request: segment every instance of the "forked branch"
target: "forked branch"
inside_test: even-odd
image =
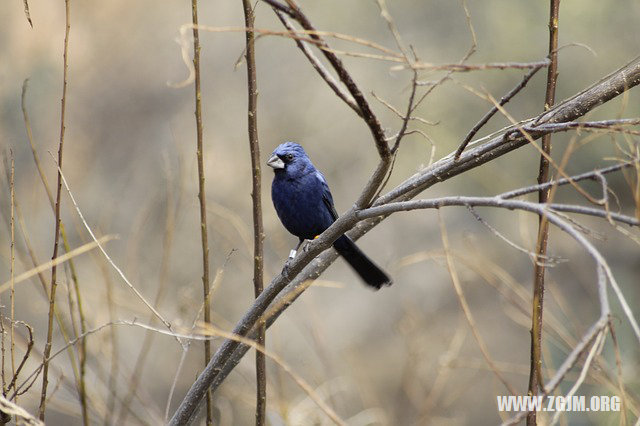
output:
[[[484,138],[472,143],[456,162],[452,153],[419,172],[376,200],[366,216],[355,206],[343,215],[327,230],[307,246],[307,250],[291,261],[287,274],[278,275],[256,300],[232,330],[235,335],[252,337],[257,323],[266,320],[268,326],[309,286],[311,281],[319,276],[337,257],[335,250],[326,250],[339,236],[346,232],[352,239],[357,239],[377,225],[392,212],[372,208],[383,208],[389,203],[407,201],[433,185],[487,163],[527,144],[527,139],[513,132],[516,127],[510,127],[489,138]],[[525,124],[559,123],[576,120],[597,106],[621,94],[640,83],[640,58],[636,58],[628,64],[586,89],[541,115],[527,120]],[[192,418],[207,389],[218,387],[247,351],[248,347],[228,338],[222,344],[206,368],[195,381],[169,423],[173,425],[185,424]],[[557,215],[533,202],[535,212],[554,217],[554,221],[568,227]],[[532,135],[537,139],[541,135]]]

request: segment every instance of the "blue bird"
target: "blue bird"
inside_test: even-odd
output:
[[[266,164],[274,169],[274,178],[272,184],[272,200],[277,214],[285,228],[292,234],[300,239],[296,251],[305,240],[311,240],[315,238],[328,228],[338,217],[326,179],[314,166],[300,144],[292,142],[285,142],[277,147]],[[363,280],[366,284],[376,289],[392,284],[391,278],[362,252],[348,236],[342,235],[332,245]]]

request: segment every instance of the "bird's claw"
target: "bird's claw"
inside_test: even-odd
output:
[[[281,274],[286,277],[288,277],[290,268],[290,265],[293,258],[289,258],[285,263],[282,270]]]

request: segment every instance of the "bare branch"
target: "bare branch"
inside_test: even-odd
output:
[[[342,62],[335,54],[324,49],[328,47],[327,43],[319,36],[315,33],[311,32],[310,37],[320,43],[319,46],[323,48],[322,52],[337,73],[340,79],[350,92],[362,113],[362,118],[367,124],[372,134],[376,147],[381,158],[388,160],[391,154],[385,139],[384,132],[377,118],[371,109],[364,96],[351,76],[344,66]],[[273,7],[286,13],[299,23],[305,30],[310,31],[316,31],[311,23],[294,0],[287,0],[289,7],[285,7],[275,0],[262,0]],[[372,196],[374,191],[370,191]]]
[[[299,39],[295,37],[296,44],[310,62],[314,68],[336,95],[341,99],[355,112],[360,116],[362,116],[362,112],[350,94],[343,89],[324,66],[316,57],[306,44]],[[297,31],[284,13],[276,9],[275,12],[282,23],[291,33],[292,35]]]
[[[31,19],[30,14],[28,2],[28,0],[23,0],[24,6],[24,10],[26,18],[30,26],[33,28],[33,24]]]
[[[97,238],[92,230],[89,226],[77,204],[75,199],[60,168],[58,168],[61,178],[67,192],[85,228],[108,262],[116,271],[125,283],[155,316],[164,324],[167,329],[172,330],[172,326],[146,299],[133,285],[106,252],[103,246]],[[182,343],[178,338],[178,342],[182,345]]]
[[[394,71],[408,68],[412,68],[416,70],[446,71],[459,72],[464,72],[490,70],[519,69],[533,69],[547,66],[549,61],[528,62],[501,62],[478,64],[463,64],[459,63],[445,64],[436,64],[420,62],[417,62],[411,65],[398,65],[391,68]]]
[[[63,48],[63,85],[61,105],[60,132],[58,151],[58,159],[57,163],[59,167],[58,171],[56,196],[55,213],[54,245],[53,250],[52,261],[58,256],[61,217],[60,214],[60,204],[62,188],[62,174],[64,139],[66,126],[65,122],[68,67],[68,50],[70,27],[70,0],[65,0],[65,34]],[[54,264],[51,268],[51,276],[49,308],[46,343],[43,352],[43,358],[48,359],[51,349],[53,334],[53,327],[55,303],[55,297],[57,285],[57,268]],[[44,421],[46,408],[48,380],[48,363],[45,363],[42,378],[42,387],[39,408],[39,419]]]
[[[343,215],[328,229],[315,240],[307,245],[308,249],[292,260],[289,266],[288,274],[275,277],[235,326],[233,333],[241,336],[252,337],[253,329],[259,320],[266,318],[268,326],[307,288],[309,284],[333,262],[337,256],[335,250],[326,250],[332,242],[345,232],[353,239],[357,239],[381,222],[390,212],[378,211],[367,220],[353,208]],[[515,136],[504,137],[515,128],[511,126],[497,134],[477,141],[455,161],[452,153],[411,177],[393,190],[377,199],[373,208],[384,208],[387,202],[409,200],[429,187],[466,171],[480,166],[527,144],[527,139]],[[640,82],[640,58],[636,58],[627,65],[549,111],[525,122],[552,123],[575,120],[597,106],[632,88]],[[191,387],[169,423],[176,425],[188,421],[195,413],[199,403],[207,389],[218,387],[247,351],[247,347],[231,340],[225,340],[208,365]],[[584,239],[583,235],[577,234],[572,237]],[[272,302],[277,305],[273,311],[270,307]],[[375,173],[380,173],[383,166],[379,166]],[[372,214],[373,209],[363,210]],[[559,222],[571,230],[564,222]],[[546,211],[547,216],[554,214]],[[539,205],[532,203],[540,209]]]
[[[549,181],[545,183],[523,188],[516,190],[503,193],[499,195],[500,198],[509,199],[521,196],[530,193],[555,186],[560,186],[568,184],[571,182],[576,182],[584,180],[596,180],[598,173],[602,175],[618,171],[625,168],[632,167],[634,163],[630,162],[624,162],[626,163],[621,163],[608,167],[572,176],[569,178],[563,178]]]
[[[247,111],[248,123],[249,148],[250,152],[252,177],[252,213],[254,232],[253,260],[254,270],[253,280],[255,297],[258,297],[263,290],[263,273],[264,265],[263,244],[264,232],[262,214],[261,189],[261,172],[260,149],[258,133],[257,98],[258,94],[254,35],[253,31],[246,31],[246,52],[248,103]],[[266,422],[267,382],[266,373],[266,355],[264,351],[257,350],[255,362],[256,376],[256,426],[264,426]],[[255,23],[255,15],[249,0],[242,0],[244,12],[245,24],[248,28],[253,28]],[[264,348],[266,342],[266,327],[262,323],[257,338],[256,344]],[[282,16],[281,21],[286,25],[282,18],[286,18]]]
[[[473,335],[487,364],[497,378],[507,389],[511,395],[515,395],[517,390],[506,380],[497,368],[494,361],[490,356],[489,351],[485,343],[477,329],[476,324],[463,292],[460,282],[450,251],[448,237],[445,225],[441,214],[438,215],[441,233],[441,237],[446,259],[447,267],[455,292]]]
[[[525,127],[525,131],[534,132],[552,133],[577,129],[601,129],[611,131],[627,132],[631,134],[640,134],[640,132],[635,132],[627,131],[622,128],[624,126],[631,126],[640,125],[640,119],[636,118],[631,119],[620,119],[586,122],[547,123],[534,126],[529,126]]]
[[[502,240],[511,247],[518,251],[528,255],[534,262],[540,262],[544,260],[545,265],[549,266],[549,265],[553,266],[553,264],[560,263],[562,259],[545,256],[540,259],[536,259],[537,255],[533,252],[517,244],[510,240],[487,222],[484,218],[482,218],[472,206],[468,206],[468,208],[471,213],[477,220],[491,231],[495,235]]]
[[[52,267],[65,263],[74,257],[78,256],[95,248],[100,244],[116,239],[116,235],[107,235],[85,244],[62,255],[57,257],[53,260],[47,262],[22,273],[14,278],[14,284],[24,281]],[[11,287],[11,280],[8,280],[0,285],[0,294],[10,289]]]
[[[546,216],[540,214],[538,224],[538,231],[536,241],[536,261],[534,265],[534,272],[530,337],[531,338],[530,367],[528,390],[529,395],[536,395],[543,385],[542,368],[542,345],[545,279],[546,266],[539,260],[546,256],[549,236],[549,224]],[[560,0],[550,0],[549,29],[549,47],[548,47],[550,63],[547,69],[547,80],[545,97],[544,112],[555,104],[558,70],[558,29]],[[541,154],[539,162],[538,184],[543,184],[549,181],[550,177],[551,152],[552,146],[551,134],[547,134],[542,137],[541,146]],[[552,201],[555,191],[551,188],[544,188],[538,190],[538,203],[544,204]],[[527,413],[527,426],[536,426],[536,410]],[[557,169],[563,175],[563,166]]]
[[[469,132],[465,137],[456,152],[454,158],[458,159],[470,141],[477,133],[498,111],[498,107],[494,105]],[[546,65],[542,65],[533,68],[525,75],[520,83],[504,96],[500,100],[499,105],[503,106],[507,103],[518,93],[525,87],[528,82],[539,70]]]

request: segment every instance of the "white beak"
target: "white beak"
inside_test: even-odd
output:
[[[279,169],[283,169],[285,168],[285,164],[277,155],[273,155],[267,162],[266,164],[271,167],[275,170]]]

